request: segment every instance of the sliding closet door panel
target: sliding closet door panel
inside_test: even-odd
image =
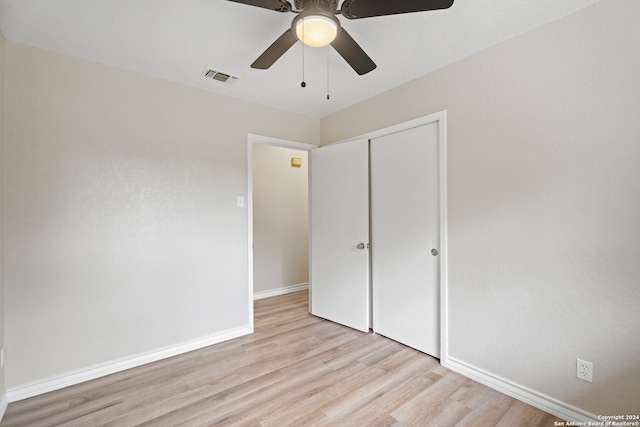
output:
[[[311,260],[310,264],[311,314],[363,331],[369,331],[369,239],[368,140],[360,140],[314,149],[310,153],[310,232]]]
[[[371,173],[372,271],[373,331],[439,358],[440,348],[439,278],[438,257],[432,254],[433,249],[439,250],[439,220],[438,123],[432,123],[371,140]]]

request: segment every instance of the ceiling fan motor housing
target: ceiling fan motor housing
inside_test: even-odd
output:
[[[337,11],[338,7],[338,0],[295,0],[295,8],[299,11],[305,10],[305,9],[309,8],[309,9],[313,8],[322,9],[330,11]]]

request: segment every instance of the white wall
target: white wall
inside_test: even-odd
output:
[[[254,234],[254,293],[264,292],[276,289],[308,283],[309,279],[308,258],[308,167],[307,152],[303,151],[261,144],[253,144],[253,198]],[[302,167],[291,166],[291,157],[302,158]]]
[[[450,357],[596,415],[640,414],[640,223],[640,51],[636,45],[640,37],[640,2],[633,0],[607,0],[322,119],[321,134],[323,145],[445,109],[448,125],[449,269]],[[594,382],[590,384],[576,379],[576,356],[594,363]]]
[[[8,357],[7,386],[12,388],[130,356],[250,326],[247,260],[247,210],[236,206],[236,197],[247,193],[247,133],[253,133],[317,144],[319,133],[317,120],[23,45],[7,42],[6,135],[5,292]]]

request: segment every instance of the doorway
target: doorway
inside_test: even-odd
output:
[[[248,138],[247,154],[248,158],[248,195],[247,199],[248,217],[248,242],[249,304],[251,312],[251,324],[253,329],[253,300],[308,289],[308,230],[307,226],[308,214],[308,153],[315,145],[250,134]]]

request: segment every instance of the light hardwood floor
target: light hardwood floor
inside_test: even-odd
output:
[[[559,419],[445,369],[433,358],[383,337],[359,332],[309,315],[307,291],[260,300],[255,303],[255,333],[251,335],[22,401],[10,404],[0,427],[19,426],[227,426],[483,426],[553,426]]]

